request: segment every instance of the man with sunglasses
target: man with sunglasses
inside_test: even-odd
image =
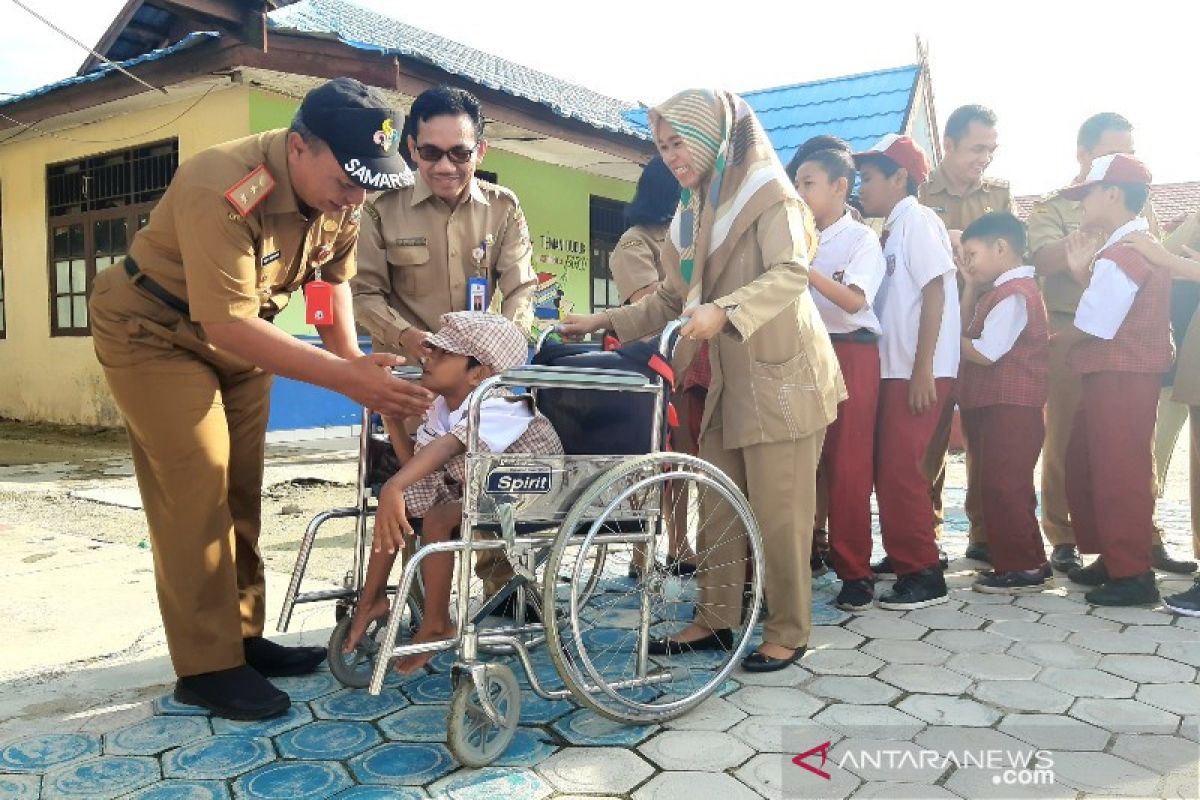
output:
[[[484,119],[478,99],[466,90],[437,86],[418,95],[411,109],[405,142],[418,171],[415,185],[383,192],[366,203],[359,253],[359,272],[352,282],[356,319],[372,337],[375,350],[420,357],[423,342],[436,330],[444,313],[492,307],[527,332],[532,324],[532,301],[537,279],[531,264],[531,248],[527,225],[516,196],[509,190],[474,178],[488,145],[483,138]],[[499,294],[498,307],[491,302]]]
[[[486,153],[483,113],[478,99],[465,90],[443,86],[424,91],[414,100],[407,123],[405,143],[417,170],[415,185],[382,192],[364,204],[357,275],[351,281],[356,320],[371,335],[374,352],[392,352],[419,359],[424,353],[424,342],[439,329],[442,317],[449,312],[491,309],[514,321],[523,332],[531,331],[533,298],[537,282],[527,224],[515,193],[475,178],[476,169]],[[505,557],[495,550],[479,552],[474,569],[490,595],[499,590],[513,573]],[[513,613],[510,601],[500,612]]]

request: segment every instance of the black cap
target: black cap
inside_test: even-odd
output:
[[[376,190],[399,188],[413,184],[413,176],[398,151],[403,123],[403,113],[391,105],[379,91],[356,80],[344,77],[332,80],[308,92],[300,106],[299,116],[305,127],[327,144],[350,179],[362,188]]]

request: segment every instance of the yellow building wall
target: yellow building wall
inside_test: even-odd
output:
[[[0,418],[73,424],[119,425],[120,416],[110,396],[93,352],[91,336],[50,337],[50,322],[47,215],[45,178],[47,165],[177,137],[181,162],[206,147],[249,134],[249,88],[235,86],[213,91],[197,104],[195,96],[151,110],[133,112],[64,131],[60,135],[30,136],[0,148],[0,222],[3,234],[3,276],[7,323],[6,338],[0,340]]]

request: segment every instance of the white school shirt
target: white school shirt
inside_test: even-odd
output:
[[[922,290],[931,280],[942,280],[945,300],[933,361],[933,377],[938,378],[956,378],[958,371],[961,329],[956,273],[949,236],[944,225],[933,210],[919,204],[914,196],[907,196],[897,204],[885,222],[887,238],[883,251],[885,259],[885,276],[875,300],[875,310],[883,330],[880,342],[881,378],[911,379],[914,366],[922,301]]]
[[[997,361],[1010,351],[1028,323],[1027,305],[1023,296],[1016,294],[1004,298],[991,309],[985,319],[980,336],[972,342],[978,352],[993,362]],[[996,278],[993,284],[997,287],[1016,278],[1034,278],[1036,269],[1031,266],[1021,266],[1006,271]]]
[[[1074,321],[1075,326],[1083,332],[1104,340],[1112,340],[1123,323],[1133,303],[1138,290],[1137,284],[1109,258],[1098,258],[1095,263],[1090,281],[1080,299]],[[1113,232],[1101,250],[1108,248],[1130,233],[1149,231],[1149,223],[1144,217],[1138,216]]]
[[[533,414],[527,403],[511,401],[502,396],[484,398],[481,407],[479,433],[480,440],[491,453],[502,453],[526,432],[533,420]],[[442,396],[437,397],[428,411],[421,427],[417,432],[417,444],[423,446],[444,434],[455,433],[466,446],[465,436],[466,426],[464,422],[474,392],[472,392],[457,409],[451,410]]]
[[[834,281],[847,286],[855,286],[863,292],[867,303],[857,312],[850,314],[815,289],[811,295],[830,334],[851,333],[860,329],[867,329],[879,336],[882,329],[872,306],[884,276],[885,263],[878,237],[871,228],[854,220],[851,214],[845,213],[841,218],[820,232],[818,249],[811,267]]]

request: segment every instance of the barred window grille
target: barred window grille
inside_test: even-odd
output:
[[[592,195],[590,201],[590,252],[591,302],[593,311],[614,307],[620,304],[618,293],[609,266],[610,257],[626,227],[625,215],[626,203]]]

